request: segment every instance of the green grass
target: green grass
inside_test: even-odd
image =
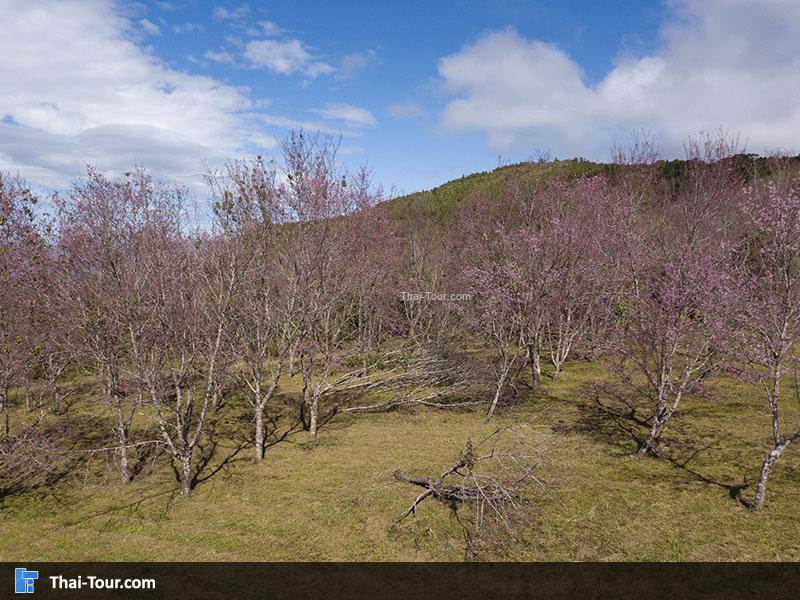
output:
[[[528,523],[515,535],[485,549],[480,558],[531,560],[800,560],[800,455],[790,448],[773,472],[767,506],[761,514],[750,514],[723,487],[750,479],[744,497],[752,495],[752,483],[769,442],[769,422],[756,390],[732,380],[721,381],[712,398],[690,398],[668,429],[664,452],[675,461],[630,458],[633,442],[610,423],[578,389],[604,373],[600,366],[574,361],[558,382],[548,381],[539,393],[501,411],[495,424],[483,425],[481,412],[448,413],[423,410],[334,419],[313,442],[301,432],[269,448],[264,464],[252,463],[250,447],[242,451],[214,476],[200,484],[190,498],[174,497],[175,479],[164,457],[129,486],[118,485],[99,460],[51,486],[7,497],[0,506],[3,524],[0,540],[0,560],[59,561],[84,560],[460,560],[465,556],[461,529],[445,508],[432,502],[421,505],[418,515],[389,530],[394,519],[413,501],[416,489],[393,480],[392,473],[398,468],[420,474],[435,474],[452,462],[468,439],[478,439],[501,424],[529,421],[534,424],[546,457],[538,471],[548,486],[533,493]],[[76,425],[89,404],[74,406]],[[230,441],[218,453],[218,460],[234,449]],[[694,455],[686,467],[675,466]]]

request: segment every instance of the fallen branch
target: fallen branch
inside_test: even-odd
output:
[[[397,398],[386,402],[369,405],[340,408],[334,410],[339,413],[372,412],[377,412],[388,411],[399,407],[406,406],[418,405],[444,409],[450,409],[482,405],[486,403],[484,400],[476,401],[459,401],[455,402],[437,401],[433,401],[437,398],[441,398],[449,395],[447,391],[443,391],[418,398]]]
[[[417,496],[407,510],[395,520],[393,527],[410,515],[416,515],[418,506],[428,498],[433,498],[455,512],[461,507],[469,507],[474,511],[471,536],[480,531],[486,523],[487,516],[507,530],[511,530],[511,511],[515,511],[524,502],[523,495],[526,485],[530,483],[542,485],[542,481],[533,474],[538,455],[524,453],[518,445],[508,449],[502,449],[499,444],[501,437],[509,428],[496,430],[477,444],[468,442],[457,460],[435,478],[410,474],[396,470],[393,477],[398,481],[421,487],[425,490]],[[492,462],[495,469],[482,472],[480,465]],[[490,449],[484,454],[479,454],[479,448],[491,445]]]

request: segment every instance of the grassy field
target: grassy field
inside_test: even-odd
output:
[[[743,497],[750,496],[762,455],[769,445],[769,420],[755,391],[735,381],[720,381],[712,398],[690,398],[671,424],[663,452],[668,459],[633,459],[631,439],[579,392],[580,388],[603,373],[599,366],[575,361],[558,382],[548,381],[539,393],[501,411],[495,424],[483,425],[481,412],[435,412],[423,410],[339,418],[327,424],[313,442],[301,431],[270,447],[262,465],[251,461],[252,448],[243,449],[197,487],[190,499],[175,496],[175,477],[163,457],[128,486],[116,484],[98,459],[48,487],[5,497],[0,505],[3,525],[0,537],[0,560],[57,561],[86,560],[254,560],[460,560],[465,557],[462,530],[446,508],[433,502],[423,504],[417,516],[390,530],[393,520],[409,506],[417,490],[392,478],[395,469],[434,475],[454,461],[467,439],[478,439],[501,424],[530,421],[545,456],[538,473],[548,485],[532,492],[527,522],[517,533],[483,549],[478,558],[529,560],[687,560],[691,561],[800,560],[800,457],[791,448],[774,471],[767,505],[761,514],[750,514],[731,496],[729,486],[749,481]],[[84,408],[79,404],[69,414],[79,435]],[[235,450],[232,442],[217,450],[215,466]]]

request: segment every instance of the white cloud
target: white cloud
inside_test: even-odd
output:
[[[172,29],[174,33],[179,34],[197,32],[203,32],[205,28],[203,25],[197,23],[188,22],[173,26]]]
[[[341,122],[348,127],[358,128],[371,127],[375,126],[377,122],[373,114],[367,109],[344,103],[328,103],[323,108],[313,109],[311,111],[321,116],[322,118]]]
[[[164,176],[181,180],[194,177],[202,160],[215,160],[222,154],[240,153],[255,145],[272,146],[275,140],[258,125],[253,111],[260,105],[249,98],[243,91],[210,78],[173,70],[136,44],[131,22],[121,16],[112,0],[69,1],[59,0],[5,0],[0,28],[0,116],[7,116],[0,130],[0,159],[4,166],[52,183],[60,181],[62,185],[81,172],[84,161],[95,162],[99,168],[115,168],[134,160],[163,172]]]
[[[311,79],[324,75],[334,75],[337,80],[342,81],[350,79],[360,72],[381,61],[373,49],[347,54],[334,61],[323,60],[313,54],[310,46],[299,39],[280,36],[286,31],[271,20],[262,20],[253,25],[249,24],[250,9],[248,5],[241,5],[236,10],[219,6],[214,9],[213,14],[218,20],[230,21],[230,25],[239,34],[225,36],[228,42],[239,49],[243,58],[251,67],[264,68],[281,75],[299,74]]]
[[[230,53],[224,50],[215,51],[211,50],[207,50],[204,54],[204,58],[216,63],[232,65],[236,63],[234,56]]]
[[[336,71],[334,67],[327,63],[322,61],[315,61],[307,64],[302,70],[303,73],[309,77],[313,78],[322,75],[330,74]]]
[[[335,77],[339,80],[349,80],[359,73],[381,62],[377,54],[374,50],[370,49],[364,52],[353,53],[343,56],[338,62],[338,68]]]
[[[184,2],[173,2],[165,0],[155,0],[155,5],[165,11],[170,12],[174,12],[183,9],[192,4],[195,0],[187,0]]]
[[[442,127],[448,131],[478,131],[485,134],[490,145],[499,151],[550,146],[557,154],[580,154],[606,159],[610,144],[634,128],[648,128],[659,136],[667,153],[678,154],[682,141],[702,129],[711,130],[721,127],[740,132],[750,150],[797,149],[800,140],[800,4],[794,0],[750,1],[746,0],[687,0],[673,3],[674,16],[662,29],[662,42],[658,50],[647,56],[621,58],[597,85],[587,85],[580,67],[558,47],[522,37],[512,30],[490,33],[457,53],[440,59],[438,67],[446,92],[452,96],[442,115]]]
[[[158,25],[147,19],[143,17],[139,22],[140,25],[145,32],[150,35],[160,35],[161,31]]]
[[[229,20],[236,21],[241,20],[250,15],[250,8],[248,4],[243,4],[234,9],[232,9],[222,6],[216,6],[212,11],[212,16],[218,20]]]
[[[259,115],[260,120],[272,126],[284,129],[300,129],[349,138],[359,137],[364,129],[376,125],[376,120],[372,113],[366,109],[349,104],[339,103],[330,103],[321,108],[311,109],[307,112],[314,114],[319,118],[312,120],[294,119],[268,114]]]
[[[204,191],[201,161],[219,165],[226,157],[223,152],[175,137],[173,133],[165,129],[141,125],[104,125],[86,129],[75,135],[62,135],[24,126],[0,123],[0,169],[18,171],[25,177],[38,185],[54,189],[62,188],[75,177],[83,173],[87,164],[95,165],[112,174],[120,174],[138,164],[145,166],[158,176],[170,180],[177,180],[201,195]]]
[[[310,77],[331,73],[335,70],[332,66],[326,63],[314,60],[301,41],[296,39],[281,41],[269,39],[249,41],[245,46],[244,55],[254,66],[264,67],[278,74],[288,74],[300,72]]]
[[[344,130],[334,124],[328,123],[321,120],[311,120],[295,119],[279,116],[267,114],[262,114],[258,117],[263,122],[275,127],[288,130],[302,130],[321,133],[336,136],[341,135],[344,137],[357,137],[358,133],[354,131]]]
[[[419,105],[413,102],[407,102],[405,103],[394,104],[386,107],[386,113],[390,116],[397,119],[419,119],[427,116],[427,111]]]
[[[270,37],[277,35],[283,30],[273,22],[268,20],[260,22],[260,24],[263,35]]]

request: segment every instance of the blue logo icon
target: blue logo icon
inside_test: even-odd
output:
[[[38,571],[31,571],[24,568],[15,568],[15,592],[18,594],[32,594],[34,591],[34,584],[36,579],[38,579],[39,575]]]

